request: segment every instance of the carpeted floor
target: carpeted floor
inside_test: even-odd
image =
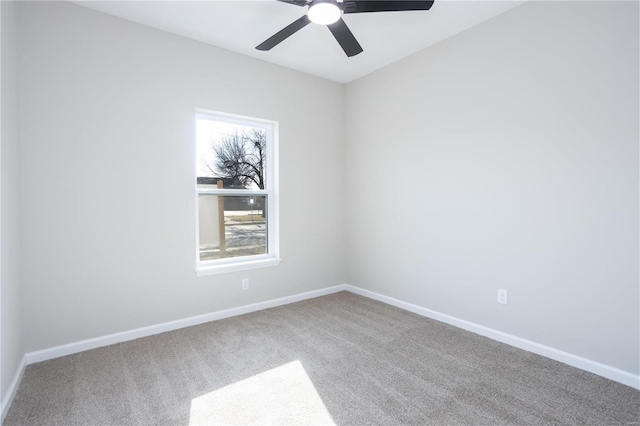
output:
[[[28,366],[4,425],[170,425],[225,424],[336,424],[353,425],[376,424],[493,425],[504,424],[637,425],[640,417],[640,392],[629,387],[519,349],[350,293],[340,293],[123,343]]]

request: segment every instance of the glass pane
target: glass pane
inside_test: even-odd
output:
[[[199,194],[199,257],[200,261],[243,256],[267,254],[266,196],[221,196],[206,194]]]
[[[197,118],[197,153],[198,159],[197,184],[216,185],[221,181],[224,188],[241,189],[265,189],[267,138],[267,131],[263,128],[237,124],[208,118]]]

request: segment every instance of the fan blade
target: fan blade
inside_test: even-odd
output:
[[[305,15],[300,18],[281,30],[265,41],[256,47],[257,50],[266,51],[271,49],[298,31],[303,28],[311,22],[307,15]]]
[[[399,1],[389,0],[375,0],[371,1],[367,0],[346,0],[343,4],[343,12],[346,14],[353,13],[376,12],[398,11],[429,10],[433,4],[435,0],[403,0]]]
[[[278,1],[291,4],[298,6],[307,6],[308,4],[307,0],[278,0]]]
[[[349,57],[356,55],[362,52],[364,50],[362,48],[351,32],[342,18],[334,23],[327,26],[346,54]]]

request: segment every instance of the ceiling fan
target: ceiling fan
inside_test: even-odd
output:
[[[362,48],[341,17],[341,11],[345,14],[371,12],[406,11],[429,10],[435,0],[325,0],[277,0],[279,1],[302,7],[308,6],[308,13],[278,32],[257,46],[256,50],[268,51],[286,39],[312,22],[327,26],[348,57],[356,55],[362,52]]]

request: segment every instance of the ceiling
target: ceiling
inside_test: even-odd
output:
[[[364,13],[343,15],[344,20],[365,51],[348,59],[326,26],[310,24],[268,52],[257,51],[254,47],[306,13],[307,8],[272,0],[214,0],[210,1],[73,1],[73,3],[128,20],[206,43],[286,67],[342,83],[347,83],[478,24],[521,4],[524,0],[485,1],[481,0],[462,1],[450,0],[436,0],[430,11]]]

